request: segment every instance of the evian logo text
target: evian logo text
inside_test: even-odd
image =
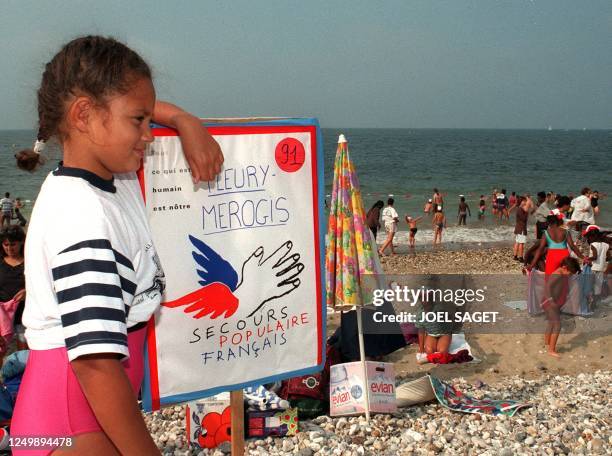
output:
[[[333,395],[332,397],[332,401],[333,405],[340,405],[347,402],[351,399],[350,395],[348,391],[342,393]]]
[[[371,391],[374,393],[393,394],[394,392],[394,386],[392,383],[388,383],[384,382],[380,381],[382,382],[373,382],[370,386]]]

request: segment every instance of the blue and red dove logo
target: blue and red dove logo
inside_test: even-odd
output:
[[[208,245],[190,234],[189,239],[195,250],[191,253],[197,265],[196,271],[201,280],[198,281],[200,288],[175,300],[166,302],[161,305],[170,308],[184,307],[183,311],[196,319],[207,317],[215,319],[221,316],[226,319],[231,317],[240,309],[242,314],[246,313],[249,318],[271,301],[278,299],[292,292],[300,286],[300,275],[304,269],[299,253],[292,252],[294,242],[286,241],[269,255],[265,256],[264,247],[260,246],[243,262],[240,277],[232,265]]]

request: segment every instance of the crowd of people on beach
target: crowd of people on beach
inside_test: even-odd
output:
[[[533,201],[529,193],[519,194],[512,192],[508,198],[506,189],[494,190],[490,197],[492,214],[500,224],[510,219],[510,215],[515,212],[513,256],[515,260],[523,264],[523,273],[530,274],[535,270],[543,274],[541,282],[535,279],[531,282],[541,289],[542,301],[538,304],[546,316],[547,324],[544,334],[544,342],[548,355],[560,357],[556,347],[561,328],[561,311],[569,295],[569,277],[588,271],[589,289],[587,298],[592,306],[612,291],[612,233],[602,230],[595,222],[600,212],[599,193],[585,186],[577,197],[541,191],[537,193],[537,202]],[[383,201],[377,201],[367,214],[367,223],[375,237],[379,228],[383,225],[387,236],[378,253],[382,256],[389,247],[394,255],[393,239],[398,230],[400,218],[394,207],[394,199],[389,198],[385,207]],[[406,216],[405,220],[410,230],[408,246],[414,248],[417,223],[427,216],[431,216],[434,246],[440,244],[443,230],[447,227],[447,219],[444,213],[444,200],[437,188],[424,205],[424,216],[416,217]],[[460,195],[457,214],[458,226],[465,225],[467,216],[472,215],[464,195]],[[526,250],[529,218],[535,216],[534,244]],[[487,197],[480,195],[478,218],[483,221],[487,210]],[[424,354],[419,352],[417,358],[422,362]],[[447,349],[449,338],[443,340]]]
[[[508,196],[506,189],[493,189],[492,195],[480,195],[478,207],[478,221],[483,222],[490,207],[491,214],[498,224],[510,223],[510,216],[514,212],[516,217],[514,229],[514,258],[519,261],[523,261],[528,234],[527,229],[530,214],[535,217],[536,239],[540,238],[547,225],[546,219],[551,211],[560,205],[572,225],[579,228],[595,223],[595,219],[600,213],[599,192],[585,187],[579,197],[561,195],[551,192],[538,192],[536,202],[529,193],[518,194],[514,191]],[[445,210],[445,203],[443,195],[438,189],[434,187],[432,197],[425,202],[422,215],[417,217],[405,215],[404,219],[409,229],[408,248],[415,248],[416,242],[417,224],[430,217],[433,235],[433,246],[441,246],[443,231],[448,228],[449,222]],[[396,253],[393,242],[401,222],[400,217],[394,206],[395,200],[390,196],[386,204],[381,200],[376,201],[366,214],[366,223],[372,232],[375,239],[379,230],[384,229],[386,238],[378,252],[383,256],[388,248],[392,255]],[[472,216],[471,209],[464,195],[459,195],[457,207],[457,226],[467,226],[467,218]]]

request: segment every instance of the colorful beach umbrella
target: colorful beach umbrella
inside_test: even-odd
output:
[[[361,366],[364,380],[367,376],[362,317],[362,307],[372,303],[373,288],[377,285],[376,274],[382,273],[375,242],[372,234],[365,222],[366,216],[355,170],[349,156],[348,144],[345,136],[340,134],[334,167],[334,176],[328,224],[328,243],[326,251],[326,301],[328,307],[349,309],[356,307]],[[369,401],[369,390],[365,387],[365,407],[366,421],[370,420]]]
[[[366,217],[357,176],[349,155],[348,143],[344,135],[340,135],[335,160],[333,186],[328,224],[328,245],[326,251],[326,301],[328,307],[337,308],[359,306],[371,304],[371,280],[366,280],[366,276],[378,273],[376,248],[372,241],[373,235],[365,222]]]

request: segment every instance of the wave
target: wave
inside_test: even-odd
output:
[[[450,243],[469,244],[488,243],[510,243],[514,241],[514,226],[496,226],[471,228],[450,226],[443,231],[442,240],[443,244]],[[415,241],[415,245],[431,245],[433,241],[433,229],[418,229]],[[394,242],[400,244],[408,244],[409,231],[398,231],[394,238]],[[384,243],[387,234],[383,231],[378,233],[376,240],[378,244]],[[528,235],[528,245],[535,239],[535,233],[531,231]]]

